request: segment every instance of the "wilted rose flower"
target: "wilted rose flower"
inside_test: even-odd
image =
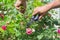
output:
[[[57,31],[60,35],[60,29],[59,29]]]
[[[32,34],[32,29],[31,28],[27,28],[26,30],[26,34],[28,34],[28,35]]]

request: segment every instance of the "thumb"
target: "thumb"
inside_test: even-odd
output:
[[[18,10],[21,8],[17,7],[15,8]]]
[[[32,15],[35,15],[39,12],[36,11],[34,11]]]

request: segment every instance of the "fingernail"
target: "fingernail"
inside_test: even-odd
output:
[[[41,16],[38,18],[41,19],[43,17]]]

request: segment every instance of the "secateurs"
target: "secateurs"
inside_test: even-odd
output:
[[[30,21],[30,22],[27,23],[26,28],[26,32],[28,35],[32,34],[33,30],[36,30],[34,29],[29,28],[31,24],[35,21],[38,21],[40,14],[38,14],[33,16],[32,17]]]
[[[29,27],[34,21],[38,21],[40,14],[39,14],[32,16],[32,17],[30,21],[31,22],[28,22],[26,27],[29,28]]]

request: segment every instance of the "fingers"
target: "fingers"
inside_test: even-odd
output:
[[[15,6],[16,9],[19,10],[19,7]]]
[[[36,15],[36,14],[40,13],[40,7],[36,7],[34,10],[32,15]]]
[[[26,9],[26,2],[25,2],[21,5],[22,7],[21,9],[20,7],[20,12],[23,13],[25,13]]]
[[[17,9],[19,9],[21,2],[22,1],[18,1],[18,0],[17,1],[14,5],[16,8]]]
[[[44,14],[40,14],[42,15],[38,18],[41,19],[42,19],[43,15],[44,17],[46,13],[42,13]]]
[[[39,19],[40,19],[44,16],[40,16]]]
[[[19,1],[18,1],[14,4],[15,8],[21,12],[21,13],[25,13],[26,7],[26,1],[22,2],[24,1],[21,0]]]
[[[36,15],[38,12],[35,8],[32,15]]]
[[[38,12],[33,12],[32,16],[33,15],[36,15],[37,13]]]
[[[15,3],[14,5],[17,10],[19,10],[19,5],[18,7]]]

